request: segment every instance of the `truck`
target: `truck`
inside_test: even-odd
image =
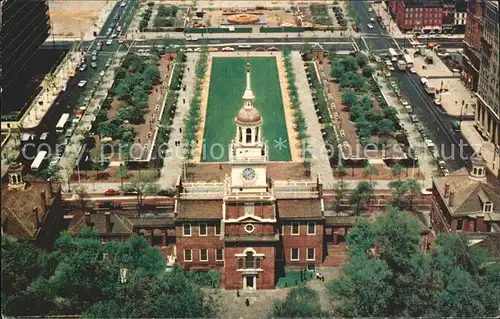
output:
[[[397,63],[398,69],[401,71],[406,71],[407,65],[405,61],[403,60],[398,60]]]
[[[429,95],[434,96],[436,92],[436,88],[432,86],[430,86],[427,82],[424,86],[425,90]]]

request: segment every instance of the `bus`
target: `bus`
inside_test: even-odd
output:
[[[63,113],[56,126],[56,132],[59,133],[63,133],[65,129],[69,119],[70,115],[69,113]]]
[[[413,61],[409,54],[405,54],[403,57],[403,58],[406,63],[407,68],[413,68],[414,64],[413,66]]]
[[[35,158],[32,164],[31,165],[31,170],[35,172],[37,172],[40,166],[44,160],[47,154],[47,151],[40,151]]]
[[[395,49],[391,48],[389,48],[389,54],[391,58],[391,60],[394,59],[396,59],[397,62],[398,55]]]
[[[461,129],[460,122],[458,121],[453,121],[451,124],[452,130],[457,133],[461,131]]]

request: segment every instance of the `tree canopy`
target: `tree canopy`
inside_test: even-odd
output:
[[[474,317],[495,316],[499,315],[500,293],[498,287],[500,283],[500,264],[488,262],[484,252],[467,245],[467,239],[458,235],[439,237],[437,241],[438,247],[429,253],[423,252],[420,246],[420,238],[418,220],[407,213],[390,207],[386,216],[379,217],[372,225],[365,219],[360,219],[357,224],[347,235],[348,253],[348,262],[342,269],[343,276],[329,284],[329,292],[336,305],[335,310],[339,316],[387,317]]]
[[[327,313],[323,310],[321,306],[318,292],[306,286],[302,286],[297,288],[293,288],[288,294],[285,300],[277,300],[273,302],[272,317],[293,318],[327,317]]]

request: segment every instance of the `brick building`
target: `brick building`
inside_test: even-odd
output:
[[[445,177],[441,177],[433,179],[433,204],[431,208],[431,223],[434,229],[438,232],[480,232],[484,233],[500,231],[500,187],[496,182],[488,181],[486,176],[487,172],[485,161],[481,157],[477,157],[472,160],[472,168],[470,172],[463,168]]]
[[[479,73],[481,58],[480,52],[481,50],[481,40],[484,24],[485,0],[469,0],[467,4],[467,19],[465,31],[463,57],[463,64],[464,68],[462,73],[462,77],[468,88],[476,92],[479,81]]]
[[[445,12],[443,2],[442,0],[392,0],[391,9],[398,27],[404,32],[413,31],[418,33],[441,32],[443,31],[443,16]],[[450,13],[452,6],[448,6],[446,12],[446,16],[450,16],[450,24],[454,24],[454,13]]]

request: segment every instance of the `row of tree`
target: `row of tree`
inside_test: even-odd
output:
[[[215,317],[219,305],[213,295],[206,294],[180,270],[175,268],[170,272],[166,272],[166,265],[162,253],[143,238],[134,236],[126,242],[110,241],[103,245],[97,233],[93,229],[83,228],[81,236],[74,237],[64,232],[58,239],[52,252],[47,253],[36,248],[30,243],[17,240],[8,236],[2,236],[2,313],[8,315],[24,316],[29,315],[58,315],[79,314],[91,318],[142,317]]]

